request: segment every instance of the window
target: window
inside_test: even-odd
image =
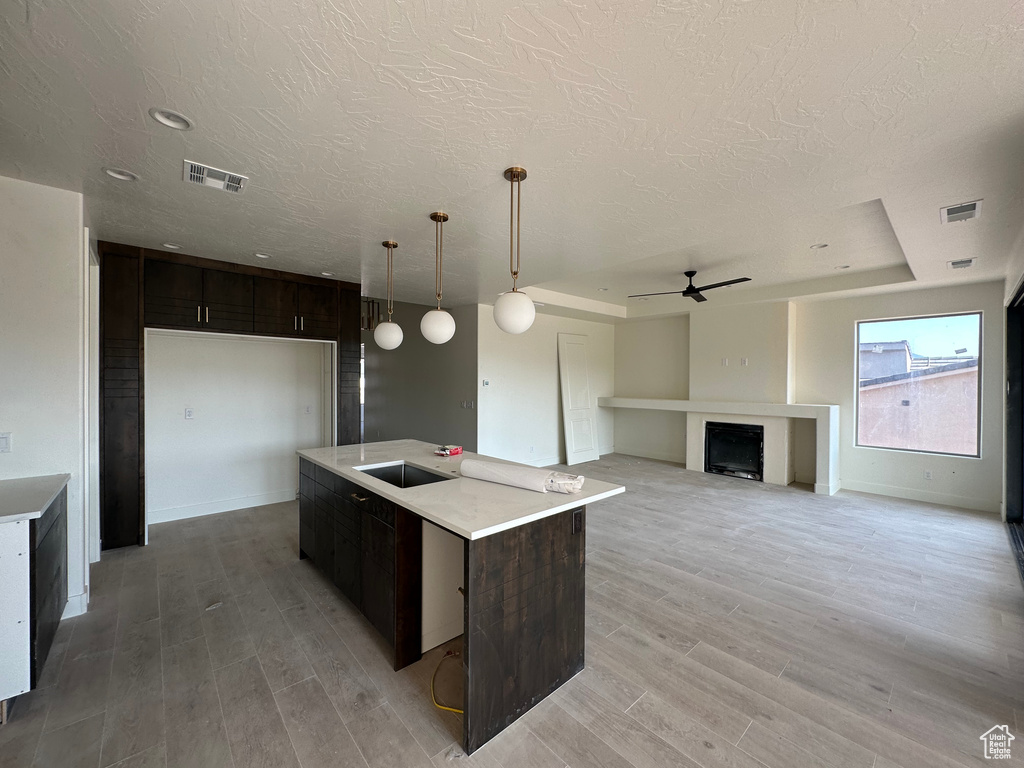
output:
[[[981,313],[960,314],[900,319],[862,321],[857,324],[858,348],[857,445],[863,446],[979,457]]]

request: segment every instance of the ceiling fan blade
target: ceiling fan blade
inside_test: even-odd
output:
[[[698,302],[704,302],[708,299],[702,295],[698,290],[694,292],[689,294],[689,296]]]
[[[661,295],[680,294],[683,292],[681,291],[668,291],[670,292],[651,293],[632,295],[628,296],[628,298],[635,298]]]
[[[698,287],[697,290],[702,291],[749,281],[752,278],[744,277],[740,278],[707,285]]]

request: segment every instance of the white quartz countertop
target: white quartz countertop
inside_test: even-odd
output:
[[[71,477],[68,473],[45,476],[0,480],[0,523],[7,523],[39,518],[43,512],[66,485]]]
[[[434,455],[435,444],[412,440],[398,440],[383,442],[300,450],[300,456],[360,486],[365,488],[466,539],[478,539],[624,492],[625,487],[586,477],[582,492],[573,494],[552,492],[542,493],[460,476],[459,467],[463,459],[472,458],[512,465],[517,464],[471,453],[448,457]],[[451,480],[407,488],[400,488],[356,469],[390,464],[401,461],[425,470],[452,476]]]

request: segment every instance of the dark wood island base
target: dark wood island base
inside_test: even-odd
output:
[[[464,651],[462,656],[464,687],[463,749],[471,754],[585,667],[585,505],[476,539],[464,539]],[[300,557],[309,557],[381,633],[394,651],[395,670],[421,659],[422,517],[300,457]]]

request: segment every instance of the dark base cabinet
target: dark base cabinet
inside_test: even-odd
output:
[[[67,489],[65,486],[39,518],[30,521],[30,603],[31,687],[36,688],[68,599],[67,586]]]
[[[585,667],[585,507],[579,507],[476,540],[464,540],[465,574],[463,749],[469,754],[479,748]],[[394,648],[396,670],[421,658],[422,628],[422,518],[300,457],[300,557],[310,557]]]
[[[396,505],[363,489],[304,459],[300,459],[299,538],[300,558],[309,558],[366,617],[395,651],[394,665],[397,670],[419,659],[421,655],[422,522],[420,518]]]

